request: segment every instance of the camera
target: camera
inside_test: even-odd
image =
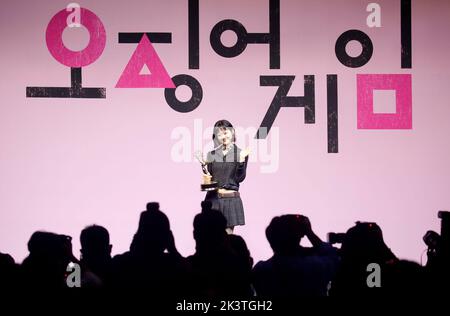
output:
[[[365,236],[371,238],[376,238],[380,236],[381,236],[381,230],[377,224],[373,222],[363,222],[357,221],[355,224],[354,228],[352,228],[354,232],[359,232],[357,233],[361,236]],[[346,237],[347,233],[337,233],[331,232],[327,234],[327,239],[328,243],[333,244],[342,244],[344,241]]]
[[[439,235],[437,232],[431,230],[427,231],[423,238],[424,243],[427,245],[429,250],[436,250],[440,247],[444,245],[448,245],[450,241],[450,212],[440,210],[437,215],[440,220],[441,218],[441,231]]]
[[[447,264],[450,259],[450,212],[440,210],[437,215],[440,220],[441,218],[441,226],[440,235],[436,232],[431,230],[427,231],[423,238],[424,243],[428,246],[427,255],[428,257],[427,266],[428,267],[436,269]]]
[[[442,210],[438,212],[438,218],[442,219],[441,220],[441,235],[440,233],[443,242],[448,245],[449,243],[450,245],[450,212],[448,211],[442,211]]]
[[[346,234],[344,233],[337,233],[331,232],[327,234],[327,242],[331,244],[342,244],[345,238]]]

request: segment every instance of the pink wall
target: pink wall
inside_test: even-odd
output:
[[[425,246],[421,239],[427,229],[439,230],[438,210],[450,209],[449,179],[450,133],[449,117],[450,47],[450,1],[412,1],[412,69],[402,69],[400,65],[400,0],[380,0],[382,28],[369,28],[366,23],[368,1],[313,1],[281,0],[281,69],[269,69],[269,45],[251,45],[238,57],[227,59],[216,54],[209,43],[210,31],[217,22],[229,18],[241,21],[249,32],[268,32],[268,1],[200,1],[200,70],[188,69],[187,0],[145,1],[82,1],[80,5],[94,12],[102,21],[106,31],[106,46],[99,59],[83,69],[83,87],[106,87],[106,99],[26,98],[26,86],[69,86],[70,71],[51,56],[45,42],[47,24],[53,16],[67,5],[67,1],[9,1],[2,1],[0,16],[1,59],[0,149],[0,251],[11,253],[19,262],[27,255],[26,244],[32,232],[41,229],[74,236],[74,253],[78,255],[78,236],[84,226],[95,223],[103,225],[111,232],[114,254],[127,250],[137,226],[138,215],[148,201],[158,201],[169,216],[179,250],[184,256],[193,253],[192,220],[204,195],[199,189],[202,170],[196,161],[176,162],[171,154],[177,140],[170,137],[175,129],[185,127],[194,135],[194,121],[201,119],[204,129],[223,117],[242,128],[259,126],[276,91],[276,87],[260,87],[260,75],[296,75],[289,96],[303,96],[303,75],[315,75],[316,123],[305,125],[303,108],[282,108],[272,127],[278,129],[278,150],[279,166],[275,173],[262,173],[261,168],[265,163],[258,158],[249,165],[247,178],[241,188],[248,224],[235,230],[246,239],[255,261],[266,258],[272,254],[263,232],[272,217],[279,214],[298,212],[309,216],[316,231],[323,239],[328,231],[345,231],[357,220],[376,221],[383,228],[386,241],[398,256],[419,261]],[[199,107],[190,113],[178,113],[167,106],[162,88],[114,88],[137,44],[118,44],[118,32],[172,32],[172,44],[153,44],[170,77],[182,73],[193,75],[203,86],[203,99]],[[357,74],[412,74],[412,129],[383,130],[357,129]],[[337,60],[334,50],[335,40],[348,29],[359,29],[371,37],[374,48],[372,59],[360,68],[347,68]],[[327,153],[327,74],[338,74],[339,126],[339,154]],[[73,46],[88,42],[87,33],[69,32]],[[233,36],[224,33],[224,40],[232,44]],[[277,142],[271,133],[265,143]]]

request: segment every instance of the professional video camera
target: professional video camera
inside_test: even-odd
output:
[[[363,234],[369,236],[375,234],[379,234],[380,230],[378,225],[376,223],[372,222],[363,222],[357,221],[355,227],[355,229],[362,233]],[[346,233],[339,233],[331,232],[327,234],[327,239],[328,243],[333,244],[342,244],[344,241],[346,237]]]
[[[439,234],[436,232],[431,230],[427,231],[423,238],[423,240],[428,247],[427,254],[428,259],[427,263],[427,267],[431,267],[431,268],[444,266],[445,262],[448,262],[450,257],[450,211],[439,211],[438,216],[441,220],[441,233]]]

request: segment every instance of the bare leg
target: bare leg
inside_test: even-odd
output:
[[[227,233],[229,234],[233,234],[234,227],[227,227],[226,230]]]

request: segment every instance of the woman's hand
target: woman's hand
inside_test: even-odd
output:
[[[250,151],[251,153],[250,148],[247,147],[246,149],[242,150],[241,149],[240,156],[240,161],[238,162],[244,162],[246,158],[250,153]]]

